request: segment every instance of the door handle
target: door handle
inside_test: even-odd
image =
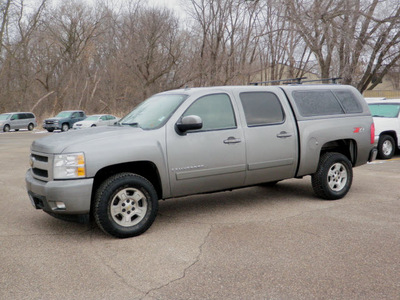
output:
[[[277,137],[280,138],[287,138],[292,136],[292,134],[285,131],[281,131],[278,135],[277,133]]]
[[[233,144],[240,143],[241,141],[241,139],[236,138],[232,136],[230,138],[229,136],[226,140],[222,141],[226,144]]]

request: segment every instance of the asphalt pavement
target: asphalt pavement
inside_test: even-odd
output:
[[[241,299],[400,299],[400,155],[388,161],[378,160],[370,164],[355,168],[352,188],[344,199],[336,201],[324,201],[313,195],[310,177],[282,181],[274,187],[253,187],[227,192],[179,198],[160,202],[159,213],[152,227],[143,235],[128,239],[117,239],[105,234],[93,224],[77,224],[58,220],[32,207],[25,189],[24,176],[29,166],[29,148],[32,141],[49,133],[20,131],[0,134],[0,299]]]

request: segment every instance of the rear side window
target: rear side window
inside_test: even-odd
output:
[[[241,101],[244,111],[246,119],[247,125],[250,127],[255,126],[259,126],[275,124],[282,123],[285,117],[281,104],[278,98],[275,94],[268,92],[246,92],[240,94]]]
[[[33,114],[31,113],[26,113],[25,116],[26,114],[26,118],[35,118]]]
[[[344,111],[336,98],[333,93],[329,90],[314,90],[312,91],[294,91],[292,95],[295,101],[297,107],[299,111],[302,116],[307,117],[327,115],[331,115],[344,114]]]
[[[335,90],[333,92],[338,99],[339,101],[346,113],[360,113],[363,111],[361,106],[359,102],[355,96],[351,91],[341,90]]]

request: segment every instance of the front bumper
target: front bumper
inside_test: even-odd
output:
[[[47,130],[57,130],[62,128],[57,124],[44,124],[42,127]]]
[[[54,214],[86,214],[90,212],[91,198],[93,183],[93,178],[70,180],[49,181],[49,182],[42,181],[35,179],[32,175],[31,170],[28,170],[25,177],[26,186],[28,194],[33,206],[37,209],[42,209],[47,212]]]

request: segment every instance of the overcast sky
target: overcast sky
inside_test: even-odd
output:
[[[178,15],[184,14],[184,11],[179,4],[180,2],[180,0],[147,0],[147,3],[150,5],[160,6],[164,6],[168,8],[173,9]]]

